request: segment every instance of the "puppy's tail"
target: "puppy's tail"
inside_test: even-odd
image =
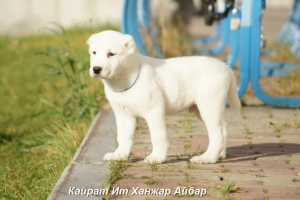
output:
[[[231,74],[231,78],[230,85],[228,93],[228,101],[231,108],[232,109],[236,112],[240,111],[241,107],[241,105],[238,95],[237,91],[237,87],[235,77],[233,73],[234,72],[229,73]]]

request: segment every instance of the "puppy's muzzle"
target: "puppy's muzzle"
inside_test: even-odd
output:
[[[93,72],[96,74],[100,74],[102,70],[102,68],[98,66],[94,66],[96,67],[93,67]]]

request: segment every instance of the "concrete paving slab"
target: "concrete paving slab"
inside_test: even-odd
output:
[[[108,182],[109,168],[109,164],[102,162],[103,156],[112,149],[116,149],[116,144],[114,138],[114,133],[116,130],[114,113],[110,110],[102,110],[96,117],[94,121],[77,151],[71,163],[64,171],[56,185],[47,199],[50,200],[87,199],[102,199],[103,195],[86,195],[89,193],[88,189],[92,189],[94,194],[98,189],[100,194],[106,193],[103,189]],[[81,190],[79,194],[77,193],[78,189]]]

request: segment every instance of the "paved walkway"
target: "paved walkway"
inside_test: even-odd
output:
[[[192,187],[208,190],[205,199],[227,198],[248,199],[300,199],[300,110],[277,109],[265,107],[249,107],[243,108],[241,117],[226,109],[229,136],[228,151],[228,158],[215,164],[199,165],[192,164],[188,162],[192,155],[198,152],[202,152],[206,150],[208,142],[208,138],[204,124],[200,122],[193,116],[187,112],[176,116],[167,117],[167,124],[170,143],[170,147],[168,160],[165,164],[159,165],[152,165],[144,164],[142,160],[150,153],[152,148],[148,129],[144,120],[139,120],[134,142],[132,160],[127,168],[122,174],[124,178],[120,180],[113,186],[125,189],[129,189],[129,195],[115,196],[111,196],[111,199],[164,199],[164,196],[159,195],[139,196],[130,194],[134,191],[133,188],[139,187],[143,189],[156,188],[163,189],[169,189],[173,192],[167,199],[174,199],[179,195],[173,195],[177,188]],[[221,188],[230,183],[238,183],[238,189],[229,195],[223,194]],[[191,196],[183,195],[179,199],[192,198],[200,198],[197,196]]]
[[[280,109],[263,106],[254,106],[252,107],[244,107],[240,115],[234,114],[228,107],[225,112],[228,125],[229,138],[227,158],[215,164],[196,165],[187,162],[193,155],[201,153],[207,149],[208,139],[204,124],[196,119],[193,115],[188,112],[173,116],[167,117],[167,128],[170,144],[167,163],[159,165],[150,165],[143,162],[144,158],[151,153],[151,144],[149,131],[144,120],[139,118],[132,153],[127,169],[121,173],[122,178],[113,185],[114,190],[121,189],[125,192],[128,188],[128,193],[123,195],[111,195],[109,199],[173,199],[200,198],[196,195],[174,194],[178,188],[184,192],[186,188],[194,188],[206,193],[202,198],[209,199],[300,199],[300,110]],[[109,165],[103,163],[101,158],[115,146],[114,136],[116,132],[114,113],[110,110],[102,110],[91,127],[76,154],[72,162],[67,168],[50,195],[47,199],[86,199],[86,189],[106,189],[109,171]],[[132,195],[135,189],[141,194],[145,191],[155,195]],[[228,184],[237,184],[232,189],[232,193],[226,194]],[[165,197],[158,192],[163,190],[171,194]],[[91,195],[88,199],[99,199],[99,196]],[[76,189],[80,189],[83,194],[76,195]]]

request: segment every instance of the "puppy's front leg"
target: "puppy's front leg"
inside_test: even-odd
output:
[[[167,137],[165,121],[165,114],[163,110],[156,110],[147,114],[145,118],[148,124],[150,132],[152,145],[153,145],[153,149],[151,154],[145,159],[145,162],[150,164],[157,163],[161,163],[165,161],[166,160],[168,147],[169,146]]]
[[[117,140],[119,145],[115,152],[106,154],[103,159],[107,161],[114,160],[127,160],[129,155],[131,151],[131,148],[133,144],[133,138],[135,130],[136,122],[136,118],[128,114],[121,112],[115,112],[117,128]]]

